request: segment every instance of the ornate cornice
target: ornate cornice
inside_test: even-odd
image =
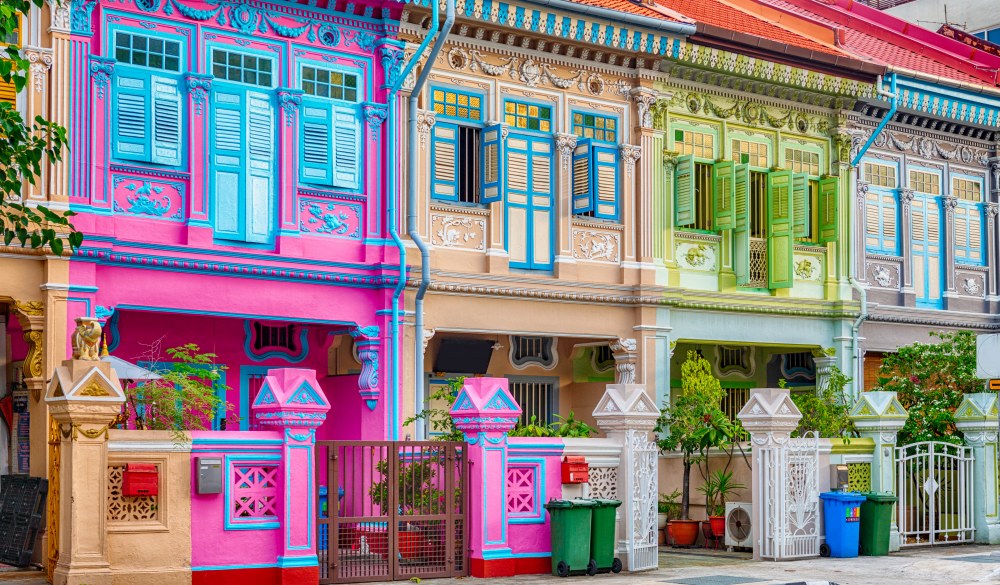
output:
[[[678,110],[685,114],[725,120],[731,120],[754,127],[759,127],[772,130],[785,130],[805,134],[828,136],[833,124],[833,117],[811,113],[807,113],[794,107],[770,105],[751,98],[720,95],[699,91],[676,91],[670,99],[659,102],[660,106],[674,110]]]

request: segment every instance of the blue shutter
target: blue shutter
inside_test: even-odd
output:
[[[333,114],[332,103],[323,100],[305,99],[301,107],[300,136],[301,159],[300,164],[300,178],[303,182],[331,186],[333,182],[333,165],[332,161],[333,145],[333,131],[332,124]]]
[[[360,189],[361,163],[361,127],[357,108],[333,105],[334,153],[333,186],[345,189],[356,190]]]
[[[433,127],[432,134],[432,171],[431,175],[432,197],[438,200],[458,202],[458,125],[438,121]]]
[[[591,140],[580,138],[575,147],[572,160],[572,193],[573,213],[578,214],[594,212],[594,197],[593,182],[591,178]]]
[[[151,121],[151,79],[148,73],[121,66],[115,76],[114,87],[114,123],[113,154],[115,158],[148,162],[150,158],[150,137],[148,129]]]
[[[266,94],[251,92],[246,95],[247,105],[247,197],[247,224],[246,241],[260,243],[269,242],[273,215],[272,204],[275,187],[275,155],[274,151],[275,139],[274,112],[270,97]]]
[[[244,236],[245,212],[243,204],[245,185],[243,178],[244,160],[244,96],[242,92],[230,92],[217,87],[212,94],[214,110],[214,135],[212,157],[213,173],[212,177],[215,203],[215,232],[218,237],[240,239]]]
[[[503,179],[505,158],[502,128],[500,124],[485,127],[482,132],[481,170],[483,183],[481,202],[486,204],[502,201],[504,197]]]
[[[158,164],[177,166],[181,165],[182,104],[178,81],[176,79],[161,77],[152,77],[152,115],[153,123],[152,162]]]
[[[591,160],[594,200],[595,198],[595,217],[617,221],[619,215],[618,194],[618,186],[619,152],[617,146],[609,145],[594,144],[592,148]]]

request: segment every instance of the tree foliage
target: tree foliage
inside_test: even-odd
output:
[[[0,102],[0,191],[0,225],[3,229],[3,245],[9,245],[15,240],[23,247],[39,248],[48,247],[56,255],[62,255],[66,243],[75,250],[82,244],[83,236],[73,228],[69,218],[75,214],[71,211],[56,212],[42,205],[25,204],[21,199],[24,183],[35,185],[45,162],[62,160],[62,151],[68,144],[66,129],[39,116],[27,122],[11,103]],[[18,31],[21,18],[26,22],[32,4],[41,7],[45,0],[0,0],[0,39],[7,38]],[[15,45],[7,46],[7,53],[0,61],[0,79],[13,85],[19,93],[25,85],[29,64]]]
[[[851,406],[845,401],[844,389],[851,379],[835,366],[831,368],[830,378],[823,388],[818,388],[816,392],[794,393],[790,396],[803,415],[792,436],[802,437],[809,432],[816,432],[820,438],[846,438],[857,436],[857,431],[849,415]]]
[[[933,440],[957,443],[962,442],[962,435],[955,427],[954,412],[962,400],[964,394],[982,392],[984,381],[976,377],[976,335],[970,331],[930,332],[931,337],[939,339],[937,343],[916,342],[900,348],[896,353],[886,355],[879,372],[878,385],[880,390],[895,391],[900,402],[909,412],[908,420],[899,433],[899,444]]]

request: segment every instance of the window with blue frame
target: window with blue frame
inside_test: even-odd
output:
[[[952,195],[959,199],[955,211],[954,227],[955,241],[955,261],[960,264],[980,266],[985,264],[985,255],[983,251],[983,183],[981,178],[954,176],[952,180]]]
[[[361,137],[361,75],[358,71],[336,69],[303,63],[300,68],[300,85],[304,95],[301,110],[300,137],[301,151],[299,176],[302,182],[354,191],[361,188],[362,148]]]
[[[578,138],[573,155],[573,171],[572,196],[574,214],[615,221],[619,219],[619,180],[618,121],[616,117],[583,112],[572,112],[573,132]]]
[[[436,115],[436,121],[432,131],[431,152],[432,165],[431,174],[431,191],[433,199],[456,203],[480,203],[483,186],[484,171],[483,164],[485,147],[482,140],[485,99],[481,94],[453,88],[433,87],[430,92],[432,108]],[[484,170],[495,173],[495,166]]]
[[[988,29],[974,33],[971,33],[975,36],[994,44],[1000,44],[1000,27],[993,27],[995,28]]]
[[[214,199],[214,225],[216,238],[257,244],[270,243],[273,233],[276,181],[276,119],[273,94],[276,79],[274,59],[267,56],[247,54],[230,48],[213,48],[210,52],[211,71],[215,77],[212,94],[211,182]]]
[[[157,37],[144,33],[116,29],[111,37],[111,53],[117,62],[114,73],[112,107],[112,155],[117,159],[169,166],[180,166],[182,162],[181,130],[183,121],[183,105],[180,87],[183,70],[183,45],[181,40]]]
[[[502,150],[501,192],[505,205],[505,246],[509,256],[511,268],[534,270],[551,270],[554,264],[555,200],[553,120],[554,106],[507,99],[503,105],[504,118],[509,128],[506,138],[500,137],[499,146]],[[487,130],[484,134],[484,143],[488,145],[496,138]],[[492,164],[484,164],[485,169],[491,168]]]
[[[865,251],[895,256],[900,254],[898,226],[899,209],[897,187],[897,169],[895,165],[872,162],[865,162],[862,167],[863,179],[868,185],[865,204]]]

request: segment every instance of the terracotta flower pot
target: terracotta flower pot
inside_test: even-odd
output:
[[[709,516],[709,521],[711,529],[713,535],[720,538],[725,536],[725,516]]]
[[[667,528],[672,546],[693,546],[697,540],[698,533],[701,522],[693,520],[672,520],[667,523]]]

